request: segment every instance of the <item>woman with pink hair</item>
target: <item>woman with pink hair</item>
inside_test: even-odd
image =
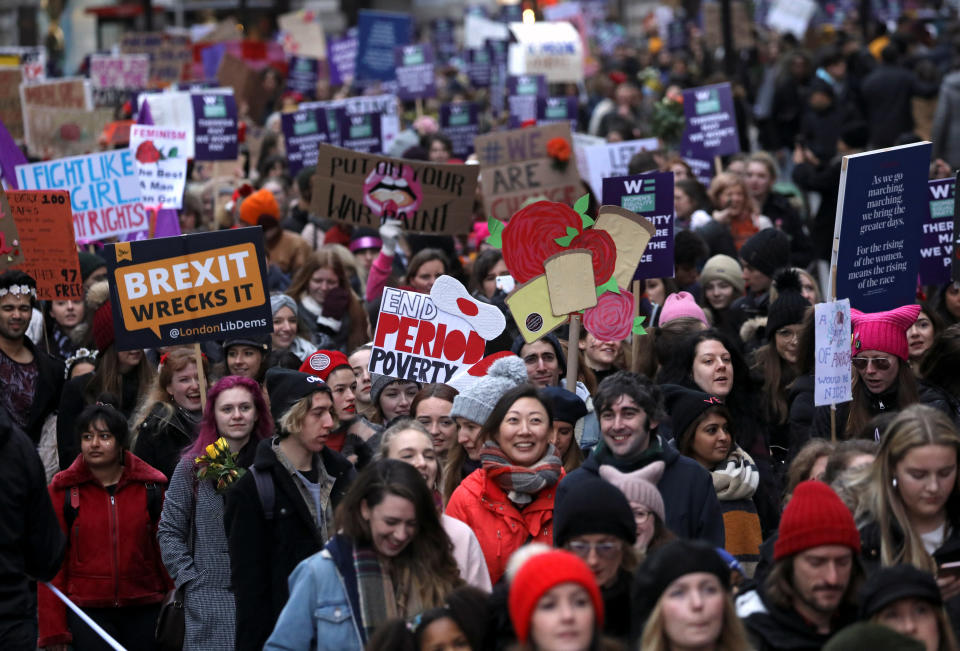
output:
[[[218,473],[200,461],[212,444],[218,454],[230,454],[239,469],[252,465],[258,441],[272,436],[274,425],[258,384],[252,379],[236,376],[227,376],[218,381],[209,391],[197,439],[184,453],[173,474],[165,499],[157,535],[164,564],[175,584],[184,604],[186,629],[183,649],[233,650],[235,635],[235,600],[231,589],[231,569],[223,518],[225,490],[235,478],[226,477],[224,487],[220,487]],[[216,444],[222,437],[226,442],[226,450]]]

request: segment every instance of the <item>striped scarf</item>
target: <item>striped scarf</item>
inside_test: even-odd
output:
[[[493,441],[488,441],[482,446],[481,457],[482,466],[489,478],[496,482],[499,487],[504,490],[511,502],[521,506],[531,503],[538,492],[557,483],[562,469],[562,463],[554,446],[550,444],[544,456],[531,466],[527,467],[513,465],[498,445]]]

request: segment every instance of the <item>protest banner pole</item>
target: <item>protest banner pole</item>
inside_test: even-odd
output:
[[[640,335],[633,331],[632,338],[632,350],[631,371],[637,374],[639,365],[639,357]],[[632,282],[632,291],[634,300],[633,313],[634,319],[639,318],[640,298],[640,281],[635,278]]]
[[[205,410],[207,398],[207,381],[203,364],[203,355],[201,349],[200,343],[196,342],[193,346],[197,370],[199,389],[200,389],[201,411]]]
[[[571,314],[568,338],[567,353],[567,366],[566,389],[571,392],[575,392],[578,373],[578,359],[580,328],[580,313]]]
[[[150,214],[148,234],[149,239],[153,239],[156,231],[159,210],[155,209],[148,210]]]
[[[418,118],[422,117],[424,113],[424,107],[422,98],[418,98],[415,100],[416,114]]]
[[[46,582],[45,585],[68,607],[79,617],[98,635],[111,647],[116,651],[126,651],[126,649],[103,629],[100,625],[85,613],[55,586],[51,582]]]
[[[836,294],[837,284],[837,254],[839,250],[839,235],[835,235],[833,245],[835,253],[831,256],[832,262],[830,272],[830,298],[831,302],[837,300]],[[830,403],[830,410],[831,443],[835,444],[837,442],[836,423],[836,403]]]
[[[721,156],[717,155],[719,156],[714,156],[714,160],[715,172],[718,176],[723,171],[722,167],[722,161]]]

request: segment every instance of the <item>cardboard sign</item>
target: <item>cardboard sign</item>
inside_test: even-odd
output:
[[[27,190],[62,189],[69,191],[75,236],[80,241],[99,240],[148,228],[147,212],[141,202],[133,152],[127,148],[25,165],[15,167],[19,188]]]
[[[816,352],[815,375],[815,407],[852,401],[851,331],[850,300],[845,299],[833,302],[815,304],[815,344]]]
[[[90,59],[90,77],[94,102],[95,106],[112,107],[117,105],[118,100],[131,92],[148,88],[150,75],[150,57],[145,54],[124,54],[115,56],[107,55],[92,55]]]
[[[0,120],[6,127],[12,138],[18,141],[22,141],[24,137],[24,120],[19,89],[23,79],[21,70],[19,66],[0,66]]]
[[[710,160],[714,157],[738,153],[740,148],[731,88],[729,82],[683,90],[684,113],[686,121],[686,126],[682,137],[681,150],[684,156]]]
[[[83,299],[82,279],[72,224],[69,194],[65,191],[40,190],[36,191],[13,190],[7,193],[11,213],[16,223],[25,260],[16,266],[36,280],[38,298],[45,300]]]
[[[28,83],[21,83],[20,88],[20,101],[23,113],[24,139],[29,143],[32,139],[29,116],[32,109],[36,107],[48,107],[58,109],[73,109],[88,110],[92,108],[92,96],[89,82],[82,78],[68,78],[59,80]],[[44,134],[40,134],[38,138],[45,138]]]
[[[399,47],[396,51],[396,69],[397,91],[398,97],[403,100],[411,100],[435,97],[437,92],[435,78],[435,61],[432,47],[428,44],[416,44]]]
[[[7,199],[6,193],[0,187],[0,271],[25,261],[25,255],[21,244],[16,222],[15,221]]]
[[[568,96],[564,97],[537,97],[536,117],[538,125],[550,124],[560,122],[569,122],[572,131],[576,131],[579,115],[579,101],[577,97]]]
[[[635,279],[674,277],[674,177],[672,172],[654,172],[634,176],[618,177],[604,179],[602,183],[602,204],[618,206],[644,217],[652,223],[656,230],[636,268]]]
[[[331,38],[328,42],[328,57],[330,72],[330,82],[332,86],[350,85],[355,77],[355,67],[359,46],[359,41],[354,30],[354,34],[349,34],[341,38]]]
[[[358,47],[355,72],[356,79],[360,81],[391,81],[396,79],[395,60],[395,48],[411,43],[413,35],[413,21],[411,15],[400,13],[367,10],[361,9],[358,13],[357,23],[358,33]]]
[[[236,161],[238,154],[238,114],[236,102],[232,94],[224,93],[200,93],[191,95],[194,118],[194,160],[225,160]]]
[[[579,169],[588,182],[595,195],[602,195],[604,179],[628,175],[629,163],[633,156],[642,151],[655,151],[659,149],[659,141],[655,138],[648,138],[612,143],[606,143],[580,146],[575,137],[575,147]],[[607,203],[620,203],[605,201]]]
[[[522,124],[537,120],[537,98],[546,96],[547,90],[547,83],[545,77],[541,75],[511,75],[506,78],[506,89],[509,114],[509,126],[513,129],[521,128]]]
[[[925,142],[845,156],[842,165],[834,237],[839,243],[834,246],[831,263],[836,269],[836,297],[850,298],[851,306],[865,312],[885,311],[914,302],[922,225],[928,204],[927,175],[932,144]]]
[[[107,265],[117,350],[124,350],[186,344],[207,340],[220,340],[230,337],[255,336],[272,332],[272,315],[265,285],[266,271],[262,229],[255,227],[107,245],[104,250]]]
[[[341,148],[320,144],[317,171],[312,182],[312,211],[343,223],[377,229],[386,218],[393,217],[403,220],[406,231],[452,235],[468,233],[472,226],[472,210],[479,169],[475,166],[427,163],[352,152]]]
[[[817,9],[817,3],[812,0],[775,0],[766,17],[766,25],[771,29],[781,33],[788,32],[793,34],[798,39],[803,40],[810,22]]]
[[[449,381],[458,370],[472,365],[483,358],[486,342],[464,317],[441,310],[430,295],[388,287],[384,291],[368,368],[370,372],[425,383],[444,383]],[[470,305],[483,305],[464,292]]]
[[[285,53],[290,56],[305,57],[316,59],[326,59],[326,40],[322,25],[313,11],[301,10],[278,16],[278,26],[282,33],[281,42]]]
[[[483,169],[482,179],[484,204],[486,213],[502,221],[507,221],[529,197],[544,196],[551,201],[572,205],[583,192],[576,161],[571,149],[571,157],[565,168],[558,168],[547,153],[547,143],[556,138],[565,139],[569,144],[572,138],[569,123],[559,123],[550,125],[479,135],[475,140],[476,153]]]
[[[329,142],[327,117],[325,109],[319,108],[309,108],[290,113],[284,113],[281,117],[282,132],[283,131],[290,177],[295,177],[305,167],[316,165],[319,144]]]
[[[581,38],[576,29],[568,22],[547,22],[539,21],[531,24],[519,23],[510,23],[510,29],[518,42],[510,47],[509,68],[511,74],[543,74],[549,83],[576,83],[584,80],[584,55]]]
[[[954,228],[955,178],[928,180],[928,205],[929,209],[923,224],[920,245],[919,275],[921,285],[942,285],[951,281],[952,261],[955,257]]]
[[[130,133],[130,148],[134,153],[135,165],[139,182],[140,201],[146,206],[152,209],[177,209],[181,207],[186,178],[187,158],[183,155],[188,134],[186,130],[143,125],[132,125]]]
[[[479,106],[473,102],[459,102],[455,103],[445,103],[440,106],[439,118],[441,131],[451,139],[453,146],[452,156],[464,160],[474,151],[474,140],[479,132]]]
[[[290,59],[286,83],[286,89],[291,92],[300,93],[303,97],[312,99],[316,97],[317,85],[320,78],[321,60],[312,58],[294,56]]]
[[[238,104],[246,103],[250,115],[257,123],[262,123],[266,107],[267,96],[262,87],[260,75],[241,59],[228,53],[222,57],[217,73],[217,79],[221,86],[232,88]]]
[[[96,109],[91,111],[83,109],[34,106],[25,111],[26,143],[32,156],[44,159],[57,158],[88,153],[99,149],[99,139],[104,129],[113,119],[113,109]]]

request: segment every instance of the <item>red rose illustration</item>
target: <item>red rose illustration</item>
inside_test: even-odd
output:
[[[582,323],[585,329],[600,341],[621,341],[627,338],[631,333],[633,321],[633,294],[621,288],[620,293],[606,292],[599,297],[596,306],[585,310]]]
[[[135,157],[138,162],[142,164],[155,163],[161,160],[161,154],[152,141],[144,141],[138,146]]]
[[[526,282],[544,273],[543,260],[565,249],[554,240],[568,235],[567,228],[573,228],[578,234],[582,228],[582,221],[580,215],[567,205],[555,202],[539,201],[523,208],[513,215],[502,232],[502,250],[505,263],[518,284]]]
[[[615,270],[617,254],[616,246],[608,232],[601,230],[587,229],[571,241],[570,248],[587,248],[593,252],[593,258],[594,284],[598,286],[610,280]]]
[[[60,139],[64,141],[78,141],[81,137],[81,128],[76,124],[69,123],[61,125],[59,132]]]

